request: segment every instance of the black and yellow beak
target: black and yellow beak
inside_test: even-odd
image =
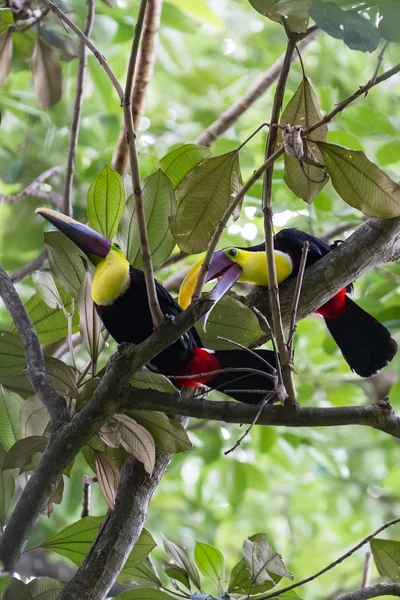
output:
[[[100,234],[88,227],[63,214],[47,208],[37,208],[35,212],[39,214],[47,220],[70,239],[77,247],[87,255],[102,258],[106,257],[110,250],[111,245],[111,241],[104,237]]]

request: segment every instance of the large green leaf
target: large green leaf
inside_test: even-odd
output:
[[[6,389],[0,384],[0,442],[5,449],[9,450],[16,442],[22,438],[22,433],[20,419],[20,411],[24,401],[20,396]]]
[[[200,577],[196,566],[191,559],[187,550],[177,544],[173,543],[164,536],[163,537],[163,543],[165,550],[174,562],[180,567],[185,570],[189,578],[200,591],[201,587]]]
[[[351,206],[360,210],[367,216],[376,217],[391,217],[400,215],[400,186],[368,159],[363,152],[351,150],[337,145],[320,142],[316,142],[323,155],[327,171],[331,177],[334,187],[343,200]]]
[[[184,178],[176,190],[176,198],[178,206],[175,217],[170,219],[171,229],[176,242],[181,250],[188,253],[197,253],[206,249],[218,223],[223,215],[231,199],[239,190],[241,186],[241,176],[237,150],[223,155],[209,158],[193,168]]]
[[[52,272],[55,278],[59,281],[66,291],[75,298],[77,298],[81,284],[85,275],[85,267],[82,258],[86,257],[77,247],[76,245],[60,232],[47,232],[45,235],[45,242],[47,246],[49,261]]]
[[[32,462],[34,454],[43,452],[49,442],[48,438],[41,436],[33,436],[18,440],[6,454],[3,465],[4,470],[8,469],[24,467],[28,465]]]
[[[109,166],[105,165],[103,169],[95,177],[88,191],[87,212],[91,227],[107,238],[112,239],[116,232],[120,221],[124,212],[125,204],[125,193],[124,182],[120,175]]]
[[[0,527],[3,527],[6,522],[9,509],[14,494],[15,488],[15,480],[13,474],[10,470],[3,471],[2,467],[6,453],[2,445],[0,443]]]
[[[78,308],[80,319],[79,327],[82,338],[84,342],[85,346],[94,365],[96,365],[99,356],[105,345],[105,338],[102,334],[103,325],[96,311],[92,298],[92,284],[90,275],[87,272],[82,283],[78,298]]]
[[[387,577],[392,581],[396,582],[400,582],[400,542],[391,540],[387,540],[378,538],[375,538],[370,541],[371,550],[373,554],[377,569],[382,576]]]
[[[25,353],[22,344],[18,335],[16,334],[4,331],[0,331],[0,377],[2,378],[7,376],[16,374],[23,370],[26,364]]]
[[[39,577],[29,582],[27,586],[33,600],[56,600],[58,597],[61,591],[65,586],[66,584],[58,580],[47,577]]]
[[[20,580],[13,577],[10,582],[6,590],[3,595],[3,600],[32,600],[32,597],[28,588],[27,585]]]
[[[162,170],[170,179],[174,189],[175,189],[189,171],[201,162],[213,155],[210,149],[204,146],[199,146],[195,144],[186,144],[173,150],[167,154],[157,163],[156,167]]]
[[[175,213],[175,197],[170,178],[160,169],[145,179],[143,186],[143,203],[148,237],[153,265],[155,269],[169,257],[175,245],[174,239],[170,230],[168,221]],[[121,246],[126,254],[129,261],[135,268],[142,268],[142,260],[140,252],[140,241],[135,206],[135,199],[132,194],[128,199],[125,212],[119,226],[118,237]]]
[[[164,413],[157,411],[132,410],[128,412],[135,420],[149,431],[154,439],[155,444],[157,448],[163,451],[172,453],[188,451],[193,447],[186,431],[178,421],[171,419]]]
[[[157,586],[162,586],[161,582],[150,561],[147,557],[135,566],[129,566],[129,569],[125,566],[121,574],[119,575],[118,580],[124,583],[130,583],[134,581],[139,584],[147,584],[149,583],[154,584]]]
[[[322,169],[305,163],[300,164],[299,160],[292,156],[284,155],[285,167],[285,174],[284,179],[288,186],[297,196],[310,203],[318,193],[326,184],[328,180]],[[321,119],[321,115],[317,99],[309,80],[305,77],[302,81],[299,87],[283,112],[280,122],[282,126],[289,124],[293,126],[298,125],[305,129]],[[309,140],[327,141],[328,127],[325,125],[310,133]],[[310,143],[310,147],[314,153],[318,162],[322,163],[323,161],[321,153],[313,143]],[[278,135],[278,140],[282,142],[282,134],[280,129]]]
[[[205,333],[200,322],[196,327],[201,337],[205,347],[212,349],[235,349],[234,345],[218,338],[223,337],[246,346],[248,346],[258,339],[263,334],[256,316],[249,308],[233,298],[229,296],[224,296],[213,309],[207,322],[207,330]]]
[[[203,543],[197,541],[194,551],[194,558],[199,569],[202,574],[209,577],[217,587],[219,596],[223,596],[225,592],[225,560],[223,554],[216,547]]]
[[[55,341],[68,334],[68,321],[62,310],[58,309],[52,309],[42,300],[37,293],[28,300],[25,307],[32,321],[41,343],[46,344]],[[72,331],[76,332],[78,328],[79,318],[77,311],[75,311],[72,321]],[[69,311],[71,306],[71,301],[69,297],[64,294],[60,294],[66,310]],[[16,329],[14,325],[10,328],[13,333]]]

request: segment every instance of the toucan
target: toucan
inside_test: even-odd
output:
[[[46,219],[73,242],[89,259],[95,267],[92,283],[92,298],[98,314],[108,332],[119,344],[125,343],[140,344],[153,333],[153,325],[148,303],[144,274],[142,270],[132,267],[120,247],[87,226],[51,209],[39,208],[35,211]],[[190,388],[207,387],[221,391],[235,399],[248,404],[257,404],[275,390],[275,371],[276,363],[274,353],[268,350],[260,349],[250,352],[241,349],[215,351],[204,348],[196,328],[192,328],[173,344],[153,358],[147,366],[152,370],[173,378],[175,384]],[[174,319],[182,310],[165,288],[156,280],[156,289],[161,310],[167,318]],[[227,368],[237,368],[237,372],[214,373]],[[248,369],[262,371],[265,375],[245,370]]]
[[[325,319],[327,327],[352,371],[363,377],[371,376],[388,364],[396,354],[398,346],[388,330],[378,321],[354,302],[347,294],[352,291],[352,284],[340,291],[316,311]],[[219,278],[219,282],[212,293],[216,303],[237,281],[268,287],[265,242],[248,248],[232,247],[216,251],[213,256],[206,281]],[[310,244],[305,268],[310,266],[332,251],[335,245],[331,246],[323,240],[295,228],[285,228],[274,236],[274,252],[278,283],[298,274],[304,241]],[[189,304],[197,276],[203,260],[200,260],[189,272],[181,286],[179,300],[180,306],[185,307]]]

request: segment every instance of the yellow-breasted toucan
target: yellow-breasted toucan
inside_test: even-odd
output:
[[[351,369],[362,377],[369,377],[387,365],[395,356],[398,346],[388,330],[378,321],[355,303],[345,292],[352,292],[352,286],[348,285],[315,312],[323,316],[331,334]],[[265,242],[256,246],[245,248],[231,248],[215,251],[207,277],[207,282],[218,277],[219,281],[213,292],[213,297],[217,302],[238,280],[262,286],[268,286],[268,280],[265,249]],[[294,228],[285,228],[274,236],[274,252],[278,283],[286,279],[297,275],[300,264],[303,245],[306,240],[309,244],[309,251],[307,256],[306,269],[331,251],[332,247],[321,239]],[[189,303],[202,262],[201,259],[189,272],[180,288],[179,304],[185,308]]]
[[[148,303],[145,281],[143,271],[132,267],[120,247],[85,225],[51,209],[39,208],[35,210],[76,244],[88,257],[95,266],[95,270],[92,285],[92,298],[99,316],[110,335],[119,343],[127,343],[140,344],[153,333],[153,325]],[[191,329],[177,341],[152,359],[149,368],[163,374],[173,376],[174,382],[182,386],[193,388],[206,386],[217,389],[242,402],[250,404],[258,404],[263,398],[261,391],[269,392],[275,389],[274,369],[276,364],[273,352],[261,349],[255,351],[259,358],[243,350],[209,350],[203,347],[201,339],[195,328]],[[183,311],[163,286],[156,281],[156,288],[161,310],[165,316],[174,317]],[[231,372],[208,375],[198,375],[232,367],[262,371],[268,376],[249,372]],[[194,376],[189,379],[182,379],[183,376]],[[265,361],[271,365],[270,369]]]

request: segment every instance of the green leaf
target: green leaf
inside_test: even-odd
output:
[[[333,144],[318,142],[318,146],[323,155],[327,171],[331,177],[333,185],[338,193],[346,203],[362,211],[366,216],[377,217],[391,217],[400,215],[400,186],[368,159],[362,151],[355,151]]]
[[[151,583],[161,587],[162,584],[151,564],[148,558],[146,558],[135,566],[132,566],[128,568],[124,567],[122,574],[119,578],[120,582],[130,583],[133,581],[139,584],[146,583]]]
[[[16,374],[23,370],[26,365],[25,353],[22,344],[18,335],[16,334],[4,331],[0,331],[0,377]]]
[[[270,573],[286,578],[293,579],[293,577],[286,569],[281,557],[268,543],[268,539],[266,534],[260,533],[245,539],[243,546],[244,557],[252,578],[253,584],[262,584],[272,579]]]
[[[114,415],[113,420],[119,424],[119,430],[121,437],[121,444],[129,454],[131,454],[136,457],[139,461],[143,463],[145,470],[151,475],[153,471],[155,462],[155,446],[153,438],[148,431],[131,418],[123,414]]]
[[[8,513],[12,499],[14,495],[15,489],[15,482],[14,477],[11,471],[3,471],[2,467],[6,453],[3,447],[0,445],[0,516],[0,526],[3,527],[6,522]]]
[[[174,581],[178,581],[184,585],[190,591],[190,581],[188,576],[186,570],[179,566],[174,564],[171,564],[163,560],[163,568],[167,576]]]
[[[112,239],[117,231],[119,223],[124,212],[125,204],[125,192],[123,178],[107,164],[95,177],[88,191],[87,208],[88,217],[92,228],[108,239]]]
[[[400,162],[400,141],[395,140],[384,145],[377,151],[376,156],[378,162],[383,165],[394,164]]]
[[[46,437],[40,436],[31,436],[17,441],[6,454],[3,465],[3,470],[24,467],[32,462],[34,453],[42,453],[50,440]]]
[[[397,6],[391,10],[385,11],[378,25],[381,36],[388,41],[396,43],[400,43],[400,14]]]
[[[171,0],[173,4],[179,8],[183,11],[205,22],[210,25],[219,29],[223,29],[224,25],[217,15],[212,11],[205,0],[192,0],[188,3],[187,0]]]
[[[34,78],[35,90],[39,104],[44,108],[49,108],[57,104],[61,97],[63,80],[61,67],[53,49],[40,39],[39,37],[30,63]]]
[[[155,589],[147,588],[135,588],[137,589],[128,590],[120,594],[113,599],[116,600],[173,600],[174,596],[172,596],[163,591]]]
[[[40,577],[35,579],[34,579],[27,584],[29,590],[32,598],[32,600],[55,600],[59,597],[60,592],[65,586],[66,584],[55,579],[47,577]]]
[[[364,18],[353,11],[345,11],[332,2],[325,2],[322,0],[313,0],[312,8],[308,12],[317,25],[328,34],[338,39],[342,39],[349,48],[356,50],[372,52],[377,48],[380,40],[380,33],[377,27],[374,26],[372,22]]]
[[[7,81],[11,66],[13,51],[13,37],[10,31],[8,30],[0,34],[0,86],[4,85]],[[1,114],[0,116],[0,123],[1,121]]]
[[[54,280],[52,276],[49,272],[41,271],[35,271],[34,276],[34,280],[36,291],[37,293],[48,306],[53,309],[59,308],[62,309],[63,305],[60,295],[55,284]]]
[[[5,591],[7,587],[10,583],[12,578],[10,574],[6,572],[0,572],[0,594],[1,594]],[[3,599],[4,600],[4,596]]]
[[[241,186],[241,176],[237,150],[223,155],[207,159],[192,169],[184,178],[176,190],[176,198],[178,206],[176,216],[170,219],[171,229],[176,242],[181,250],[188,253],[197,253],[206,249],[218,223],[223,215],[231,199],[239,190]]]
[[[209,577],[217,587],[219,596],[223,596],[225,592],[225,562],[223,554],[216,547],[203,543],[197,541],[194,551],[194,555],[195,561],[199,569],[202,574]]]
[[[100,489],[104,499],[111,510],[113,511],[115,502],[116,492],[119,481],[119,471],[115,460],[111,457],[102,452],[94,450],[94,457],[96,469],[96,473]]]
[[[33,397],[25,401],[21,407],[20,418],[23,438],[28,438],[34,436],[43,436],[49,424],[50,420],[49,415],[46,408],[37,396],[33,396]]]
[[[249,0],[249,1],[253,8],[263,15],[275,21],[281,22],[280,17],[274,11],[275,4],[275,0]]]
[[[9,450],[16,442],[22,438],[22,433],[20,419],[20,412],[21,408],[24,403],[23,399],[18,395],[6,389],[0,384],[0,442],[5,449],[5,450]]]
[[[251,595],[255,595],[260,593],[264,593],[274,587],[280,578],[272,578],[266,581],[261,585],[252,585],[252,580],[249,569],[247,568],[245,559],[243,557],[233,568],[231,572],[228,589],[228,594],[243,594],[247,595],[251,586]]]
[[[156,165],[155,169],[160,168],[170,179],[174,189],[178,186],[187,173],[202,161],[203,161],[213,155],[210,149],[204,146],[199,146],[195,144],[186,144],[166,154]]]
[[[166,174],[160,169],[145,179],[142,192],[145,217],[153,267],[156,268],[169,257],[175,245],[175,242],[169,227],[168,219],[175,214],[175,197],[171,182]],[[137,268],[142,268],[142,260],[140,252],[140,241],[135,206],[135,199],[132,194],[128,199],[125,212],[120,224],[118,232],[118,239],[122,248],[126,254],[130,264]]]
[[[187,451],[191,449],[192,445],[186,431],[178,421],[171,419],[164,413],[156,411],[134,410],[128,413],[140,424],[150,432],[154,440],[156,448],[166,452],[174,453]]]
[[[92,298],[92,284],[90,276],[87,272],[82,283],[78,298],[78,308],[80,319],[79,329],[86,348],[94,365],[96,365],[98,358],[105,346],[105,338],[102,334],[103,325],[96,311]]]
[[[77,298],[81,284],[85,276],[85,268],[81,257],[85,257],[84,253],[79,250],[76,245],[60,232],[46,232],[44,235],[47,247],[50,266],[54,276],[61,284],[68,293],[75,298]]]
[[[371,550],[378,570],[381,576],[388,577],[391,581],[400,582],[400,542],[396,541],[375,538],[370,541]]]
[[[143,529],[137,541],[126,562],[122,574],[127,573],[129,574],[132,567],[137,567],[150,553],[156,545],[156,544],[150,533],[145,529]]]
[[[284,154],[285,168],[285,174],[284,179],[290,189],[299,197],[311,204],[311,202],[328,181],[322,169],[305,163],[303,163],[303,169],[300,163],[295,157]],[[310,83],[308,78],[303,78],[302,82],[283,112],[279,123],[283,126],[287,124],[293,125],[299,125],[304,129],[318,121],[322,118],[316,96]],[[311,140],[326,141],[329,128],[325,125],[312,132],[307,138]],[[311,142],[309,146],[314,153],[318,162],[323,164],[323,159],[321,153],[316,145]],[[279,129],[278,140],[282,144],[282,133]]]
[[[259,325],[258,319],[251,309],[247,307],[240,302],[229,296],[224,296],[213,309],[207,323],[207,331],[204,332],[200,323],[196,327],[201,337],[205,347],[212,349],[233,349],[234,345],[219,338],[224,337],[243,345],[248,346],[258,339],[263,333]]]
[[[3,595],[3,600],[32,600],[32,597],[28,588],[27,585],[20,580],[13,577],[11,581]]]
[[[149,370],[144,368],[137,372],[131,377],[130,381],[130,385],[135,388],[142,389],[153,389],[161,392],[174,394],[179,392],[178,391],[169,379],[163,375],[149,371]]]
[[[163,543],[165,550],[175,563],[180,567],[185,570],[189,578],[201,592],[201,588],[200,577],[198,571],[195,565],[191,559],[187,551],[182,547],[172,542],[162,535]]]
[[[15,26],[15,23],[13,14],[10,8],[0,8],[0,34],[8,30],[10,26]]]

